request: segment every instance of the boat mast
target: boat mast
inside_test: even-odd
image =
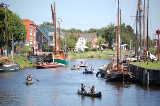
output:
[[[149,51],[149,0],[148,0],[147,5],[147,51]]]
[[[143,53],[147,52],[146,51],[146,0],[144,0],[143,9]]]
[[[58,22],[58,28],[59,26],[58,30],[57,43],[57,50],[60,51],[60,37],[61,29],[60,24],[60,20],[56,22]]]
[[[137,9],[138,13],[138,27],[139,31],[138,29],[139,33],[139,45],[138,50],[139,48],[138,52],[138,56],[141,56],[142,54],[141,55],[142,51],[142,18],[141,20],[142,16],[142,1],[140,0],[138,0],[138,11]]]
[[[119,4],[119,0],[118,1],[118,10],[117,23],[117,31],[116,36],[117,50],[117,70],[119,70],[119,66],[120,56],[120,13]]]
[[[57,43],[56,38],[57,40],[56,35],[56,14],[55,10],[56,12],[55,7],[55,1],[54,4],[54,10],[51,3],[52,18],[53,23],[54,27],[54,38],[53,36],[54,46],[53,51],[56,51]]]
[[[137,61],[138,59],[139,54],[138,51],[138,47],[139,49],[138,43],[139,45],[138,36],[138,9],[136,12],[136,35],[135,48],[135,53],[137,57]]]
[[[116,39],[117,51],[116,49],[117,53],[117,69],[119,72],[119,68],[120,54],[120,11],[119,4],[119,0],[118,1],[118,12],[117,21],[116,34]]]

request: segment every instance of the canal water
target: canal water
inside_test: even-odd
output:
[[[63,67],[65,68],[49,69],[27,69],[21,72],[10,72],[0,73],[0,106],[159,106],[160,102],[160,88],[156,87],[149,88],[140,86],[135,84],[130,84],[128,85],[120,83],[112,83],[106,82],[104,79],[98,78],[97,79],[95,74],[91,75],[86,75],[82,74],[83,69],[82,69],[78,71],[72,71],[71,72],[70,67]],[[78,95],[77,94],[77,89],[79,89],[81,83],[85,83],[88,87],[89,90],[89,86],[95,85],[97,91],[101,91],[102,93],[102,98],[97,98],[85,97]],[[104,64],[109,62],[109,60],[74,60],[70,62],[70,66],[80,63],[80,61],[84,61],[90,64],[91,65],[97,70],[97,68]],[[34,84],[29,86],[28,87],[25,83],[25,79],[26,75],[31,73],[33,75],[34,79]]]

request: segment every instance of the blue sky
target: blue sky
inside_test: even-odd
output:
[[[10,9],[14,12],[18,14],[21,18],[30,19],[34,21],[38,24],[40,24],[44,22],[45,21],[50,21],[51,23],[51,13],[50,4],[54,2],[55,1],[56,2],[57,16],[63,19],[62,27],[66,29],[73,28],[78,28],[84,30],[86,30],[90,28],[100,28],[108,25],[112,23],[114,24],[116,23],[117,7],[117,0],[2,0],[0,1],[5,1],[10,5],[9,8]],[[136,12],[137,0],[120,0],[120,6],[122,10],[122,22],[124,22],[135,27],[135,18],[131,16],[135,16]],[[150,29],[149,27],[150,36],[154,36],[154,30],[155,30],[160,27],[160,8],[159,3],[160,5],[160,0],[150,0]]]

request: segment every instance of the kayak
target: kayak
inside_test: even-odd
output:
[[[26,81],[26,85],[32,85],[33,83],[33,81]]]

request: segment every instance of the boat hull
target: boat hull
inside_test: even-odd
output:
[[[60,63],[66,65],[70,64],[69,63],[67,60],[61,59],[54,59],[54,62]]]
[[[102,95],[101,92],[95,93],[91,94],[93,93],[85,92],[81,92],[79,89],[77,93],[78,93],[78,95],[93,97],[99,97],[99,99]]]
[[[33,81],[26,81],[26,85],[32,85],[33,83]]]
[[[51,63],[49,64],[44,64],[35,66],[38,68],[36,69],[43,69],[52,68],[63,67],[65,65],[58,63]]]
[[[12,64],[10,65],[6,65],[0,66],[0,72],[9,72],[16,71],[20,70],[20,66],[17,64]]]
[[[83,74],[93,74],[93,71],[84,71]]]

